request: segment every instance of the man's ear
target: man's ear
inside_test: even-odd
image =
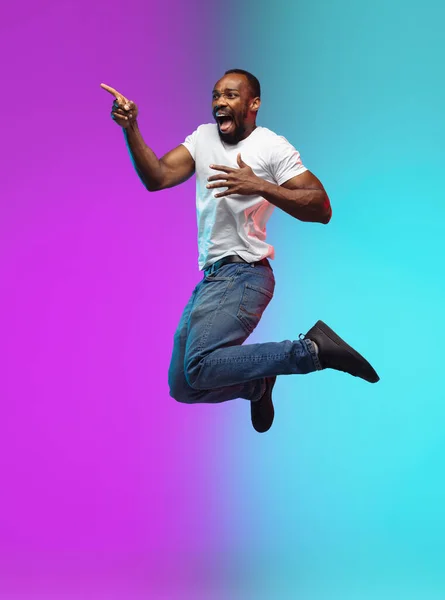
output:
[[[253,112],[258,112],[259,109],[261,104],[261,101],[259,97],[255,97],[251,102],[250,106],[250,110]]]

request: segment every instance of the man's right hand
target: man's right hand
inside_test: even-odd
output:
[[[126,129],[134,122],[135,122],[138,114],[138,109],[135,103],[128,99],[113,88],[107,85],[102,83],[101,87],[112,95],[113,95],[115,99],[112,106],[111,116],[114,121],[123,128]]]
[[[182,144],[175,148],[160,159],[158,159],[152,150],[145,143],[138,127],[129,128],[136,123],[138,112],[137,106],[131,101],[116,90],[105,84],[101,84],[102,88],[114,96],[111,116],[116,123],[124,129],[127,146],[137,173],[147,190],[156,191],[178,185],[191,177],[195,170],[195,162],[190,153]]]

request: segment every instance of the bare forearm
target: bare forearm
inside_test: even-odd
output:
[[[140,132],[136,120],[129,127],[123,130],[128,150],[132,161],[136,171],[143,184],[149,191],[153,191],[159,188],[162,180],[162,164],[151,149],[146,145]]]
[[[331,216],[331,209],[329,199],[324,189],[317,188],[313,189],[289,189],[261,180],[260,189],[258,193],[264,198],[293,217],[302,221],[313,222],[328,223]]]

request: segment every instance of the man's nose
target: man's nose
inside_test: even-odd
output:
[[[227,103],[226,99],[222,96],[221,96],[216,103],[215,107],[217,111],[219,108],[226,107],[227,107]]]

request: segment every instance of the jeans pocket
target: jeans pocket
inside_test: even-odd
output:
[[[273,293],[262,287],[254,285],[250,283],[246,283],[244,289],[240,305],[238,310],[237,317],[249,334],[250,332],[251,334],[258,324],[264,311],[267,307],[273,297]]]

